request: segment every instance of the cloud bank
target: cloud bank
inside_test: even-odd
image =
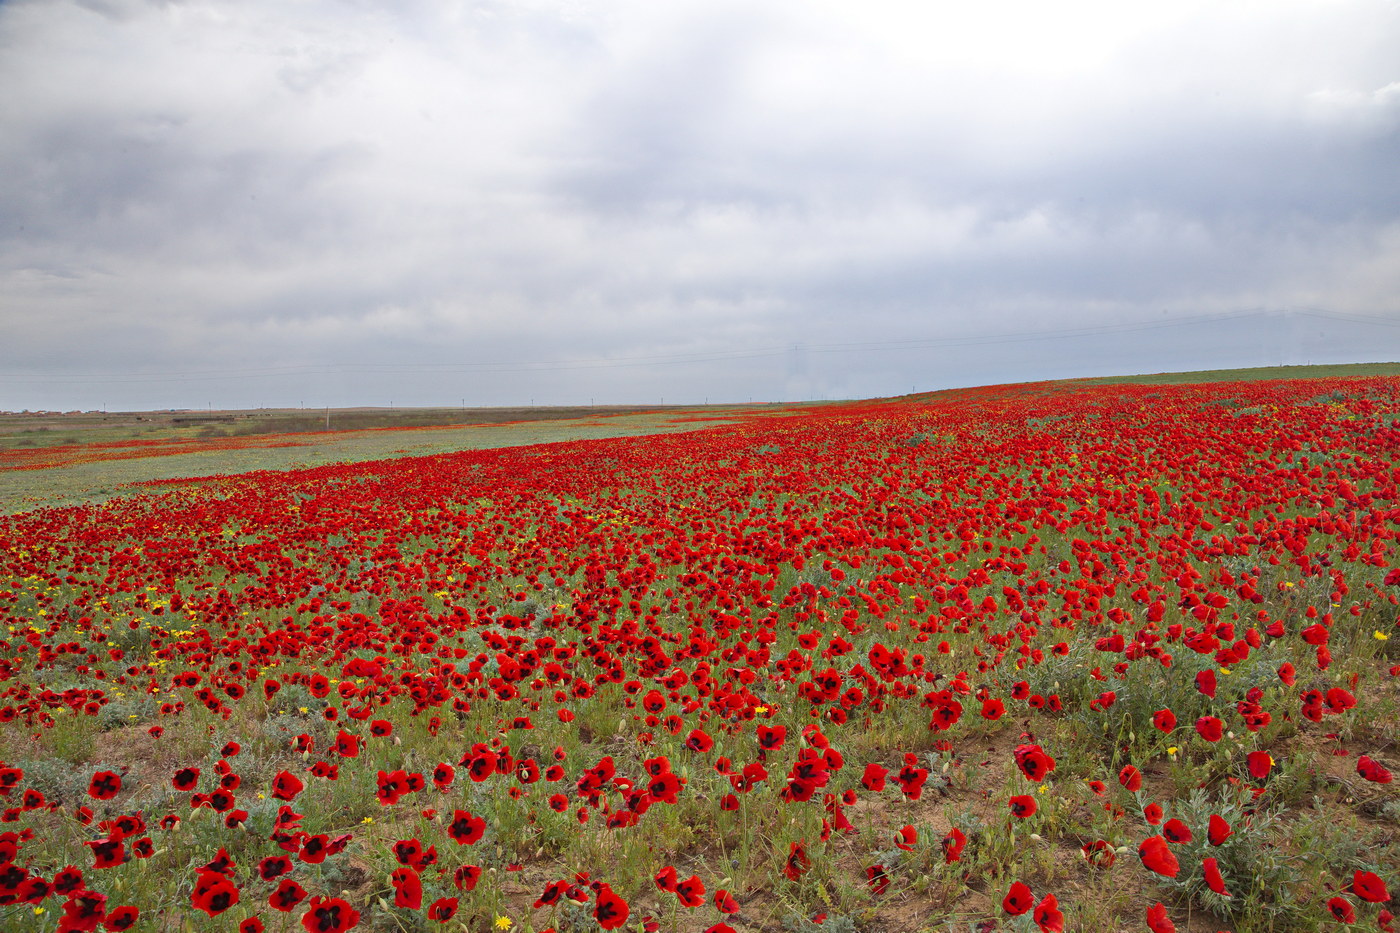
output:
[[[270,405],[598,403],[876,396],[962,384],[1286,362],[1398,359],[1400,348],[1400,8],[1385,2],[1098,3],[872,4],[793,2],[466,2],[11,0],[0,12],[0,408],[239,407]]]

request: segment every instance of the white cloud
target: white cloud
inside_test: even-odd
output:
[[[0,274],[3,371],[151,369],[176,352],[235,367],[249,360],[310,369],[384,357],[400,362],[598,359],[841,340],[858,328],[892,336],[1131,319],[1161,312],[1212,313],[1261,304],[1394,314],[1399,197],[1393,183],[1400,11],[1381,0],[1205,3],[878,3],[418,2],[402,4],[93,0],[0,4]],[[551,377],[561,400],[600,385],[624,398],[679,379],[699,397],[711,383],[743,395],[781,384],[783,366],[634,366]],[[804,382],[901,392],[910,372],[814,353]],[[36,377],[0,386],[35,396],[2,407],[59,407],[37,396],[63,387]],[[1149,358],[1155,347],[1123,336],[1119,349]],[[504,377],[490,389],[503,401],[523,387]],[[1102,366],[1102,349],[1083,349],[1080,366]]]

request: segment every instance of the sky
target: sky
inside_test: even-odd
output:
[[[828,0],[338,0],[0,0],[0,410],[698,403],[877,397],[963,385],[1289,363],[1400,360],[1400,3],[1390,0],[835,2]]]

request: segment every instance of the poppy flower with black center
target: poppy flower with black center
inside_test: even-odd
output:
[[[689,879],[677,883],[675,891],[678,899],[683,906],[690,908],[698,907],[704,904],[705,887],[699,876],[692,875]]]
[[[326,834],[318,834],[304,838],[297,856],[299,860],[308,864],[320,864],[324,862],[328,854],[329,838]]]
[[[890,879],[884,866],[877,864],[865,868],[867,884],[873,894],[879,895],[884,894],[890,884]]]
[[[1125,765],[1120,771],[1118,778],[1120,785],[1131,792],[1136,792],[1141,789],[1142,783],[1142,776],[1140,771],[1134,765]]]
[[[1033,920],[1043,933],[1063,933],[1064,925],[1064,918],[1062,913],[1058,908],[1057,899],[1054,894],[1047,894],[1035,908],[1032,916]]]
[[[285,770],[278,773],[274,778],[272,784],[272,797],[277,800],[289,802],[295,799],[304,789],[304,784],[299,778]]]
[[[1177,858],[1171,851],[1164,837],[1154,835],[1146,838],[1139,846],[1139,856],[1145,868],[1155,873],[1170,877],[1176,877],[1180,870]]]
[[[83,888],[83,876],[82,871],[74,866],[69,865],[55,874],[52,883],[52,892],[59,895],[66,895]]]
[[[1164,733],[1170,733],[1176,727],[1177,721],[1175,714],[1171,709],[1161,709],[1153,713],[1153,727]]]
[[[659,870],[653,877],[653,881],[660,890],[668,892],[675,892],[678,882],[678,874],[676,869],[672,866],[668,865]]]
[[[1030,780],[1038,783],[1049,773],[1053,771],[1055,766],[1055,760],[1044,751],[1039,745],[1027,744],[1017,745],[1014,754],[1014,760],[1024,776]]]
[[[1351,891],[1364,901],[1374,903],[1384,903],[1390,900],[1390,892],[1382,879],[1372,871],[1355,870]]]
[[[1176,927],[1167,915],[1166,908],[1160,901],[1147,909],[1146,916],[1146,924],[1153,933],[1175,933]]]
[[[290,912],[307,898],[307,893],[303,887],[292,878],[282,878],[277,887],[268,899],[269,906],[281,912]]]
[[[1183,844],[1191,842],[1193,838],[1193,834],[1188,825],[1177,818],[1170,818],[1163,827],[1163,834],[1168,841],[1175,844]]]
[[[104,928],[112,933],[121,933],[132,928],[138,921],[140,914],[138,907],[130,905],[123,905],[107,913],[103,923]]]
[[[1163,808],[1157,802],[1152,802],[1143,807],[1143,819],[1150,825],[1158,825],[1161,821],[1164,814]]]
[[[473,891],[481,877],[482,871],[481,866],[471,865],[466,865],[458,868],[454,873],[454,885],[460,890],[466,893]]]
[[[727,889],[720,889],[715,893],[713,902],[716,910],[721,913],[726,914],[731,914],[736,913],[740,910],[740,906],[737,901]]]
[[[1207,741],[1214,743],[1219,741],[1223,736],[1223,722],[1215,716],[1201,716],[1196,723],[1196,732]]]
[[[626,921],[630,911],[629,906],[625,900],[614,892],[610,887],[604,883],[597,892],[593,917],[604,930],[612,930],[622,926]]]
[[[121,865],[127,860],[125,848],[121,839],[108,839],[83,843],[92,849],[95,869],[106,869]]]
[[[766,751],[775,751],[782,748],[786,739],[786,727],[781,725],[772,726],[762,724],[757,727],[757,737],[760,748]]]
[[[265,881],[273,881],[291,871],[294,867],[292,861],[284,856],[269,856],[264,858],[259,862],[257,870],[260,878]]]
[[[811,866],[810,859],[806,853],[805,844],[801,842],[791,842],[789,853],[785,861],[783,872],[790,880],[797,881]]]
[[[894,843],[897,848],[906,851],[911,851],[918,841],[918,835],[917,831],[913,825],[905,825],[894,832]]]
[[[1031,910],[1035,903],[1034,895],[1029,886],[1020,881],[1014,881],[1002,901],[1003,910],[1011,916],[1020,916]]]
[[[370,725],[370,734],[377,737],[386,737],[392,735],[393,727],[389,721],[380,719],[372,721]]]
[[[548,884],[533,905],[535,909],[553,905],[562,899],[565,895],[572,883],[566,879],[561,879]]]
[[[921,798],[923,789],[929,775],[929,769],[905,765],[897,774],[895,779],[900,787],[907,800],[917,801]]]
[[[211,918],[222,913],[239,902],[239,888],[227,877],[216,872],[200,871],[191,898],[191,903],[194,908],[206,912]]]
[[[336,933],[353,928],[359,922],[360,914],[345,901],[339,898],[325,898],[319,896],[312,898],[310,909],[303,915],[302,924],[307,933]]]
[[[707,753],[713,748],[714,742],[712,738],[707,733],[696,727],[688,736],[685,741],[684,746],[690,751],[702,754]]]
[[[89,796],[99,800],[108,800],[114,798],[121,788],[121,777],[111,770],[97,772],[92,776],[88,791]]]
[[[1081,848],[1081,852],[1088,863],[1097,868],[1107,868],[1112,866],[1116,860],[1116,853],[1112,845],[1103,839],[1084,844]]]
[[[395,859],[400,865],[411,866],[419,866],[423,853],[422,843],[416,839],[398,841],[393,844],[392,849]]]
[[[201,771],[198,767],[188,767],[176,771],[172,779],[172,786],[178,791],[190,791],[196,788]]]
[[[1032,795],[1017,795],[1011,797],[1008,802],[1012,815],[1023,819],[1032,816],[1037,810],[1037,803]]]
[[[1225,819],[1217,814],[1211,814],[1208,821],[1208,839],[1211,845],[1217,847],[1223,844],[1233,833],[1233,829]]]
[[[881,792],[884,788],[889,770],[877,763],[872,762],[866,765],[861,781],[862,786],[872,792]]]
[[[1346,898],[1339,896],[1334,896],[1327,903],[1328,909],[1335,918],[1342,923],[1351,924],[1355,923],[1356,918],[1353,905]]]
[[[465,810],[457,809],[447,829],[448,835],[460,845],[474,844],[483,837],[485,829],[485,820],[472,814]]]
[[[1362,755],[1358,758],[1356,770],[1359,776],[1368,781],[1381,784],[1390,784],[1393,779],[1392,773],[1378,762],[1366,755]]]
[[[64,904],[63,915],[59,924],[60,929],[67,931],[93,931],[106,915],[107,895],[85,890],[72,895]]]
[[[412,867],[403,866],[391,872],[390,879],[395,891],[394,902],[395,906],[415,910],[421,909],[422,903],[422,885],[420,876]]]
[[[444,923],[450,920],[456,914],[459,904],[458,897],[442,897],[432,903],[427,911],[428,918],[437,922]]]

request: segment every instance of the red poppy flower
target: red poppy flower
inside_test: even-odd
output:
[[[454,885],[460,890],[466,893],[473,891],[481,877],[482,871],[481,866],[471,865],[458,867],[454,874]]]
[[[395,906],[415,910],[421,909],[422,903],[422,883],[417,871],[408,866],[402,866],[393,871],[390,876],[390,880],[395,892],[394,901]]]
[[[218,872],[210,871],[200,871],[191,897],[192,906],[207,913],[211,918],[218,915],[239,902],[239,889],[230,878]]]
[[[1274,763],[1272,758],[1266,751],[1251,751],[1246,757],[1247,767],[1251,777],[1258,781],[1262,781],[1269,775]]]
[[[459,899],[455,897],[442,897],[432,903],[426,912],[429,919],[442,923],[449,921],[456,914],[459,904]]]
[[[1064,925],[1064,918],[1062,913],[1058,908],[1056,895],[1048,893],[1043,900],[1035,907],[1032,918],[1043,933],[1063,933]]]
[[[1150,802],[1143,809],[1143,818],[1149,824],[1154,826],[1159,824],[1163,816],[1163,808],[1157,802]]]
[[[1033,815],[1037,810],[1037,804],[1035,798],[1030,795],[1016,795],[1009,798],[1009,804],[1012,814],[1019,818],[1027,818]]]
[[[866,765],[861,781],[862,786],[872,792],[878,792],[884,790],[889,769],[873,762]]]
[[[1146,916],[1146,924],[1153,933],[1175,933],[1176,927],[1167,915],[1166,908],[1160,901],[1147,909]]]
[[[1207,741],[1214,743],[1219,741],[1223,736],[1223,722],[1218,718],[1211,716],[1203,716],[1197,719],[1195,727],[1198,734]]]
[[[483,837],[485,829],[485,819],[475,816],[468,811],[457,809],[454,813],[454,817],[447,830],[449,836],[460,845],[474,844]]]
[[[678,877],[677,870],[672,866],[668,865],[659,870],[654,876],[653,881],[660,890],[668,892],[674,892],[678,883]]]
[[[865,869],[867,884],[873,894],[880,895],[885,893],[890,884],[890,879],[883,865],[878,865],[869,866]]]
[[[1218,860],[1214,857],[1207,857],[1202,860],[1203,873],[1208,887],[1214,892],[1224,897],[1231,897],[1226,888],[1225,882],[1218,866]]]
[[[1050,772],[1055,769],[1055,760],[1051,757],[1038,745],[1023,744],[1016,747],[1014,757],[1016,763],[1024,775],[1032,781],[1039,782]]]
[[[894,833],[894,843],[897,848],[906,851],[911,851],[918,840],[918,833],[914,826],[910,825],[905,825]]]
[[[1121,770],[1118,778],[1121,785],[1131,792],[1135,792],[1141,789],[1142,783],[1142,777],[1140,772],[1134,765],[1126,765]]]
[[[1173,711],[1168,708],[1164,708],[1153,713],[1153,724],[1156,729],[1164,733],[1170,733],[1176,727],[1177,721],[1176,717]]]
[[[111,770],[97,772],[92,776],[88,790],[88,794],[95,799],[102,800],[112,799],[121,790],[121,777]]]
[[[112,933],[121,933],[132,928],[139,919],[140,913],[137,907],[130,905],[123,905],[107,913],[103,923],[104,928]]]
[[[1003,911],[1014,916],[1022,915],[1031,910],[1035,903],[1034,895],[1029,886],[1020,881],[1014,881],[1010,887],[1002,902]]]
[[[683,906],[691,908],[702,906],[704,902],[705,888],[703,882],[698,877],[694,875],[688,879],[677,884],[675,891],[678,899]]]
[[[941,846],[944,853],[946,863],[950,863],[960,861],[961,855],[967,843],[967,836],[959,829],[953,826],[942,840]]]
[[[1175,844],[1183,844],[1191,842],[1193,838],[1193,834],[1188,825],[1176,817],[1167,821],[1163,828],[1163,834],[1168,841]]]
[[[1211,814],[1208,823],[1208,839],[1211,845],[1217,847],[1222,844],[1233,834],[1233,830],[1227,821],[1217,814]]]
[[[339,898],[328,899],[318,896],[311,899],[311,907],[302,919],[302,925],[308,933],[340,933],[357,925],[361,915],[345,901]]]
[[[812,866],[805,849],[805,845],[801,842],[791,842],[790,849],[782,872],[791,880],[796,881]]]
[[[109,838],[102,840],[85,842],[84,844],[92,849],[94,857],[94,869],[100,869],[110,868],[124,863],[127,859],[124,845],[120,839]]]
[[[1350,924],[1355,923],[1356,918],[1353,906],[1346,898],[1339,896],[1334,896],[1327,903],[1328,909],[1337,920],[1343,923]]]
[[[198,767],[188,767],[176,771],[172,779],[172,785],[176,790],[185,791],[191,791],[196,787],[201,771]]]
[[[630,911],[629,906],[625,900],[618,895],[608,885],[603,885],[597,893],[593,914],[595,919],[604,930],[613,930],[623,925],[626,921]]]
[[[1179,864],[1175,855],[1171,852],[1165,839],[1161,836],[1153,835],[1145,839],[1139,846],[1139,856],[1145,868],[1156,873],[1175,878],[1179,871]]]
[[[305,900],[307,893],[303,887],[291,878],[283,878],[279,883],[277,889],[269,896],[268,903],[274,909],[284,912],[289,912]]]
[[[1391,783],[1393,779],[1392,773],[1378,762],[1366,755],[1360,755],[1357,762],[1357,773],[1366,780],[1376,783],[1385,784]]]
[[[1390,894],[1386,885],[1379,876],[1369,871],[1356,870],[1354,874],[1352,889],[1353,893],[1363,900],[1373,903],[1383,903],[1390,900]]]
[[[1082,846],[1081,851],[1088,864],[1098,868],[1109,868],[1116,860],[1116,853],[1111,844],[1104,840],[1095,840]]]
[[[1199,692],[1210,698],[1215,698],[1217,691],[1217,681],[1215,671],[1210,669],[1199,671],[1195,678],[1195,684]]]
[[[727,889],[719,889],[714,896],[714,905],[716,910],[724,914],[730,914],[737,913],[740,909],[740,905]]]
[[[282,770],[274,778],[272,784],[272,797],[278,800],[290,802],[304,789],[304,784],[299,778],[287,771]]]
[[[88,933],[95,930],[97,926],[105,917],[107,896],[93,891],[84,890],[71,895],[65,903],[63,916],[60,922],[60,928],[66,931]]]

